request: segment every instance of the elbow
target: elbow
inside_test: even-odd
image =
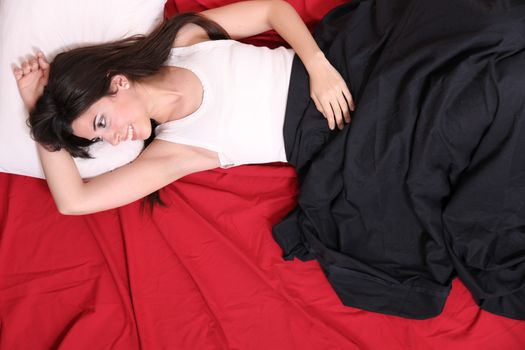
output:
[[[63,193],[59,195],[53,193],[53,196],[58,212],[63,215],[82,215],[91,213],[89,206],[84,195],[80,192],[67,191],[67,193]]]
[[[71,216],[76,215],[80,215],[89,214],[90,212],[85,210],[78,205],[73,204],[69,203],[58,203],[57,201],[57,208],[60,214],[65,215]]]
[[[57,205],[57,208],[60,214],[65,215],[81,215],[81,213],[80,213],[72,207],[68,206],[61,205]]]
[[[54,196],[54,199],[56,207],[59,213],[63,215],[73,215],[72,212],[73,212],[72,209],[71,205],[62,200],[60,200]]]

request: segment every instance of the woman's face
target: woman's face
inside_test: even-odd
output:
[[[151,135],[151,126],[150,119],[145,106],[131,85],[129,81],[125,80],[112,83],[112,91],[116,91],[112,95],[101,98],[82,114],[72,122],[72,126],[74,135],[91,140],[103,140],[112,144],[116,145],[123,141],[130,140],[145,140]]]

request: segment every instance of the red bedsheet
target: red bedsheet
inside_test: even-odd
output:
[[[0,349],[265,349],[448,349],[525,349],[525,322],[499,317],[480,310],[462,284],[455,281],[443,313],[437,318],[418,321],[368,312],[342,306],[316,262],[285,262],[271,234],[271,227],[293,207],[297,189],[294,170],[287,165],[275,164],[266,166],[247,166],[193,174],[168,186],[160,192],[170,207],[156,209],[153,215],[141,214],[139,201],[118,209],[81,217],[63,216],[58,213],[45,181],[16,175],[0,174],[0,304]],[[341,1],[311,1],[307,3],[296,0],[292,2],[303,16],[313,24],[330,8]],[[225,1],[187,1],[167,2],[167,12],[193,10],[217,6]]]

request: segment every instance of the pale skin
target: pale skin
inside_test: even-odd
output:
[[[142,198],[176,180],[192,173],[220,167],[217,153],[206,149],[159,140],[154,140],[134,161],[111,172],[83,181],[69,153],[64,150],[50,152],[38,143],[38,151],[49,187],[59,210],[62,214],[75,215],[87,214],[121,206]],[[100,99],[74,121],[72,125],[75,135],[89,139],[99,138],[115,145],[130,136],[134,139],[147,139],[152,132],[149,119],[153,117],[159,124],[183,118],[199,108],[204,93],[199,79],[190,71],[176,67],[165,67],[156,75],[138,82],[132,82],[123,75],[115,75],[111,82],[111,95]],[[310,94],[317,108],[327,120],[330,129],[341,128],[350,121],[350,111],[354,109],[353,97],[341,76],[328,61],[313,39],[306,26],[292,7],[285,2],[278,0],[258,0],[239,2],[200,13],[222,26],[234,40],[251,36],[273,29],[289,43],[303,62],[310,76]],[[28,110],[32,109],[46,84],[50,66],[42,52],[14,68],[14,73],[23,100]],[[181,28],[174,41],[173,47],[189,46],[209,39],[205,31],[197,25],[189,24]]]

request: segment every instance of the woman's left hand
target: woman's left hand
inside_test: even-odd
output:
[[[318,111],[322,113],[327,120],[330,129],[334,131],[336,124],[340,130],[344,127],[344,122],[349,123],[351,119],[350,116],[350,111],[354,111],[355,107],[353,99],[345,81],[336,69],[330,63],[321,52],[309,61],[306,65],[310,78],[310,95],[313,100]]]
[[[13,72],[23,101],[26,107],[29,111],[33,109],[39,97],[43,94],[44,88],[47,84],[49,76],[50,65],[42,52],[38,52],[36,56],[31,56],[20,65],[13,68]]]

